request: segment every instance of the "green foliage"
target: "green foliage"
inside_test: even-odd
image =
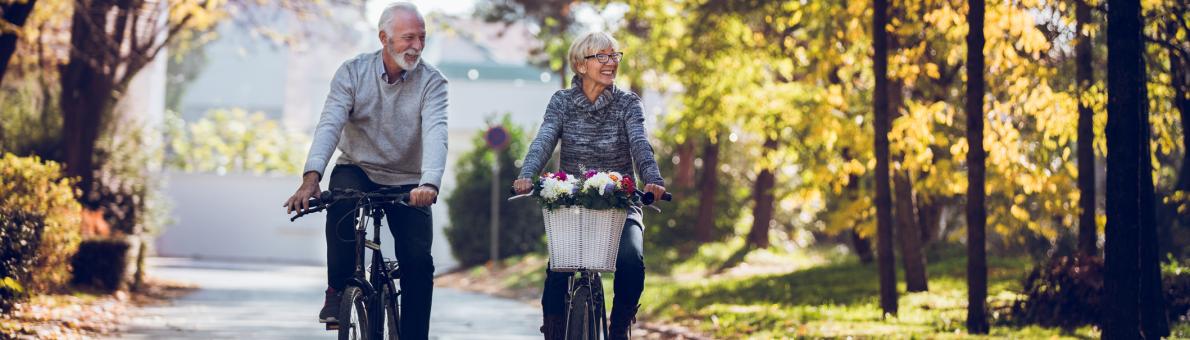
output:
[[[544,249],[543,239],[544,231],[540,206],[523,200],[509,202],[507,198],[507,190],[520,172],[516,159],[524,154],[527,144],[527,135],[523,128],[514,125],[508,115],[504,115],[500,123],[508,130],[510,142],[507,148],[494,155],[486,145],[481,131],[472,140],[472,149],[460,157],[455,167],[457,174],[456,187],[446,199],[449,211],[450,224],[444,231],[453,253],[463,267],[478,264],[490,259],[490,212],[493,164],[498,159],[501,168],[497,196],[500,204],[499,237],[501,258]]]
[[[62,178],[60,165],[51,161],[43,161],[37,157],[19,157],[6,152],[0,160],[0,225],[3,229],[4,257],[0,259],[5,271],[0,277],[15,279],[27,294],[37,294],[47,292],[62,286],[69,277],[69,260],[77,250],[80,241],[79,228],[81,209],[71,180]]]
[[[666,140],[673,134],[663,134],[662,138],[663,142],[656,145],[655,152],[661,172],[667,179],[667,190],[673,193],[673,201],[656,204],[664,211],[658,213],[645,209],[644,214],[645,266],[653,271],[667,272],[673,264],[685,258],[703,244],[693,237],[701,203],[700,191],[697,182],[709,172],[719,178],[715,199],[712,203],[714,211],[711,238],[716,241],[726,241],[734,232],[734,227],[744,213],[745,205],[739,203],[747,201],[748,193],[746,186],[739,186],[738,171],[747,165],[737,163],[747,161],[742,157],[733,156],[741,149],[725,140],[721,140],[719,158],[721,166],[714,169],[706,167],[696,167],[694,176],[696,184],[688,189],[675,185],[673,175],[677,165],[672,161],[677,155],[677,144]],[[678,162],[701,162],[690,159],[682,160]]]
[[[1190,321],[1190,268],[1186,262],[1177,260],[1173,258],[1168,258],[1166,263],[1162,264],[1162,276],[1169,320],[1174,321]],[[1183,331],[1181,334],[1185,335],[1190,333]]]
[[[34,79],[19,78],[17,74],[10,72],[5,77],[3,85],[0,89],[0,124],[0,152],[7,152],[22,156],[37,155],[50,158],[57,156],[60,149],[62,117],[56,104],[58,98],[56,89],[47,89]]]
[[[160,233],[170,222],[171,207],[163,191],[165,180],[160,171],[163,165],[163,157],[159,140],[154,135],[157,130],[135,121],[116,124],[98,141],[95,155],[96,165],[94,186],[81,201],[86,204],[101,208],[105,219],[117,235],[137,235],[147,232],[151,234]]]
[[[312,140],[304,133],[285,131],[277,121],[266,117],[262,112],[248,113],[240,108],[213,110],[205,117],[196,122],[186,123],[172,111],[167,118],[166,133],[169,142],[166,162],[171,167],[189,172],[211,172],[221,174],[239,172],[295,175],[300,174],[305,154]]]
[[[680,144],[702,135],[717,141],[729,133],[737,135],[748,168],[726,179],[744,188],[760,169],[775,169],[776,224],[835,234],[852,229],[870,237],[874,224],[870,185],[874,160],[871,132],[872,76],[869,3],[812,1],[720,2],[631,0],[625,18],[628,23],[617,33],[633,52],[625,64],[627,77],[676,96],[675,104],[661,122],[671,129],[663,142]],[[1077,94],[1074,84],[1072,39],[1073,7],[1063,2],[1021,1],[988,3],[987,16],[987,96],[985,100],[989,243],[997,250],[1047,252],[1077,221],[1076,104],[1080,99],[1094,109],[1097,155],[1103,156],[1104,95],[1101,72],[1089,93]],[[894,170],[909,174],[917,209],[934,204],[959,211],[966,190],[964,84],[966,4],[943,1],[894,2],[888,28],[892,37],[889,70],[896,96],[890,139]],[[1178,160],[1180,125],[1174,108],[1167,64],[1169,49],[1150,44],[1149,55],[1159,67],[1149,68],[1155,162],[1158,183],[1173,184]],[[1146,17],[1171,18],[1177,2],[1154,1],[1145,5]],[[950,241],[960,241],[962,214],[943,215]],[[1090,24],[1086,30],[1102,46],[1102,24]],[[1186,29],[1179,27],[1164,35],[1184,38]],[[762,141],[779,140],[777,148],[761,148]],[[1152,26],[1145,32],[1165,32]]]
[[[3,280],[0,284],[0,311],[7,311],[17,299],[22,299],[26,296],[20,282],[27,281],[34,268],[34,263],[44,227],[44,216],[24,211],[4,211],[0,216],[0,239],[5,240],[0,245],[0,276]]]

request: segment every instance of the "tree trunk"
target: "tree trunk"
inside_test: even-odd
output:
[[[894,171],[892,192],[895,196],[893,200],[895,231],[896,236],[899,240],[899,245],[906,284],[907,292],[922,292],[928,290],[928,281],[925,268],[926,262],[922,247],[921,236],[921,228],[916,218],[913,186],[907,170],[902,169]],[[894,120],[901,115],[900,109],[903,105],[904,99],[903,89],[904,85],[900,80],[889,81],[889,89],[886,94],[889,98],[888,105],[890,120]],[[889,39],[889,47],[893,50],[898,49],[899,43],[895,36]],[[898,160],[903,160],[907,155],[901,154],[896,156]]]
[[[917,206],[918,216],[918,220],[921,227],[921,241],[923,249],[940,234],[941,222],[942,205],[939,198],[928,201],[919,198]]]
[[[695,147],[693,140],[688,137],[684,142],[678,145],[677,149],[678,163],[676,164],[674,184],[675,188],[687,189],[693,186],[695,169],[694,165]],[[707,161],[704,158],[704,163]]]
[[[987,334],[989,330],[985,304],[987,293],[987,274],[985,236],[986,212],[984,204],[985,196],[985,164],[986,152],[983,146],[983,141],[984,58],[982,53],[985,42],[984,34],[984,0],[969,1],[967,48],[967,83],[966,100],[968,153],[967,157],[968,175],[967,219],[968,262],[967,266],[968,298],[967,326],[971,334]]]
[[[758,174],[753,191],[753,196],[755,204],[753,211],[754,220],[747,239],[749,246],[756,248],[765,248],[769,246],[769,232],[773,216],[774,204],[774,196],[773,192],[775,184],[775,175],[772,169],[764,169]],[[764,154],[769,154],[771,150],[776,149],[777,145],[777,141],[772,138],[767,138],[764,144],[765,151]]]
[[[1156,246],[1155,203],[1151,170],[1149,140],[1148,107],[1142,33],[1143,21],[1138,0],[1108,0],[1107,40],[1108,48],[1107,87],[1108,91],[1107,160],[1107,214],[1105,257],[1105,310],[1103,326],[1103,337],[1108,339],[1157,338],[1168,335],[1169,331],[1164,308]]]
[[[36,0],[29,0],[23,3],[19,2],[10,4],[0,5],[0,9],[3,13],[3,20],[17,28],[23,27],[26,21],[36,4]],[[7,66],[16,49],[20,32],[12,32],[0,34],[0,82],[2,82],[7,70]]]
[[[699,208],[695,228],[695,237],[701,242],[714,242],[715,215],[715,207],[718,187],[719,147],[717,143],[708,142],[703,148],[703,160],[702,175],[699,186]]]
[[[1093,147],[1094,136],[1093,121],[1093,110],[1081,99],[1090,95],[1089,91],[1094,82],[1092,64],[1092,40],[1089,35],[1083,35],[1084,27],[1091,23],[1090,9],[1088,4],[1084,1],[1076,1],[1076,61],[1077,67],[1076,74],[1079,100],[1078,107],[1077,147],[1078,153],[1078,185],[1080,193],[1079,205],[1081,209],[1078,233],[1078,251],[1083,254],[1097,257],[1097,227],[1095,221],[1095,157]]]
[[[888,96],[884,95],[888,88],[887,68],[888,56],[887,40],[888,36],[886,29],[888,11],[887,0],[873,0],[874,13],[872,30],[874,57],[874,76],[875,80],[873,109],[874,115],[874,150],[876,158],[876,166],[874,170],[876,189],[875,206],[877,211],[877,249],[880,290],[880,304],[884,315],[896,315],[898,308],[895,269],[895,260],[893,252],[893,231],[891,205],[891,193],[889,179],[889,149],[888,134],[890,130]]]
[[[921,292],[929,290],[925,266],[926,262],[922,247],[921,234],[914,210],[915,203],[913,202],[912,185],[907,173],[903,171],[896,171],[893,178],[895,193],[897,197],[894,201],[895,212],[894,216],[897,224],[897,235],[900,247],[907,292]]]
[[[855,253],[859,258],[862,264],[869,264],[875,259],[871,245],[869,240],[862,237],[859,233],[857,226],[853,226],[848,232],[849,237]],[[853,174],[849,176],[849,180],[845,190],[844,200],[850,201],[859,199],[860,179],[858,175]],[[841,151],[841,155],[845,161],[850,161],[853,159],[850,149],[845,147]]]
[[[83,193],[80,201],[88,203],[93,185],[93,157],[103,118],[113,105],[113,77],[97,67],[108,64],[104,53],[96,53],[84,54],[88,51],[105,51],[104,42],[94,37],[105,35],[103,31],[93,31],[107,26],[107,13],[112,6],[108,4],[91,3],[90,7],[76,8],[72,18],[71,39],[71,54],[69,63],[63,67],[60,77],[61,83],[60,108],[63,119],[62,142],[66,176],[79,178],[77,186]]]

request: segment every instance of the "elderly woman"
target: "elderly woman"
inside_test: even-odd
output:
[[[617,40],[606,32],[587,33],[575,41],[569,49],[568,56],[574,76],[572,87],[555,93],[547,106],[540,129],[527,154],[521,172],[513,185],[518,194],[531,191],[532,179],[541,172],[557,144],[561,141],[561,168],[565,173],[579,174],[581,169],[606,170],[632,175],[634,164],[641,173],[635,178],[644,185],[643,190],[660,197],[666,190],[643,125],[644,120],[640,98],[634,93],[620,89],[613,84],[622,57]],[[642,213],[640,207],[632,207],[624,224],[616,265],[613,306],[611,311],[609,339],[627,339],[644,285],[643,239]],[[565,298],[569,273],[549,272],[548,268],[542,300],[544,323],[542,331],[547,339],[561,339],[565,326]]]

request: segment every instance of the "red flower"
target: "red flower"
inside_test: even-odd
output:
[[[624,188],[629,195],[633,194],[635,191],[635,184],[633,180],[628,176],[624,176],[622,180],[621,179],[621,183]]]
[[[561,171],[557,172],[556,171],[555,175],[558,179],[562,181],[566,181],[567,179],[567,174]]]

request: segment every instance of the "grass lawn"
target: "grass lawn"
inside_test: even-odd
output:
[[[961,249],[949,248],[931,253],[932,262],[928,267],[930,292],[906,294],[900,277],[899,314],[883,319],[878,303],[878,278],[875,264],[861,264],[853,257],[832,249],[818,248],[783,250],[775,248],[758,250],[741,257],[737,251],[742,243],[708,244],[684,261],[672,264],[668,273],[649,273],[641,303],[641,320],[681,325],[715,338],[735,339],[879,337],[884,338],[980,338],[966,334],[966,259]],[[989,256],[989,307],[993,318],[990,338],[1099,338],[1099,331],[1090,326],[1068,331],[1034,326],[1017,326],[1008,321],[1006,313],[1020,290],[1021,281],[1033,265],[1027,257]],[[535,254],[507,260],[501,273],[491,273],[479,266],[467,275],[474,277],[486,277],[504,289],[521,292],[521,297],[539,294],[544,275],[545,255]],[[1190,336],[1190,326],[1184,321],[1174,324],[1174,338]],[[611,294],[612,275],[605,275],[605,286]],[[729,261],[736,264],[724,269],[722,264]]]

